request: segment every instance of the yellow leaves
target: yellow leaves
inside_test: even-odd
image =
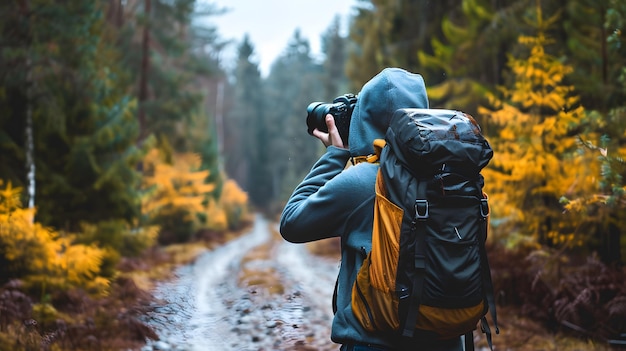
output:
[[[211,199],[208,204],[206,211],[207,219],[207,228],[219,231],[227,230],[228,226],[228,218],[226,212],[223,207],[219,206],[215,200]]]
[[[83,281],[89,281],[95,277],[99,271],[104,252],[100,249],[94,246],[89,246],[80,244],[72,245],[70,238],[63,238],[59,240],[62,251],[56,255],[51,264],[62,272],[65,272],[67,279],[70,284],[80,286]]]
[[[585,211],[594,205],[599,204],[605,204],[609,196],[599,194],[595,194],[590,197],[586,198],[578,198],[571,201],[567,201],[564,207],[565,210],[570,212],[581,213]]]
[[[21,208],[21,202],[19,198],[22,190],[20,187],[14,188],[9,180],[4,188],[0,188],[0,214],[4,213],[8,213],[16,209]],[[2,187],[4,182],[0,179],[0,187]]]
[[[524,128],[534,122],[532,115],[521,111],[514,105],[501,101],[497,105],[497,110],[492,111],[482,108],[478,109],[480,113],[488,115],[491,121],[517,135],[520,135],[515,130]],[[516,138],[512,136],[509,136],[511,141]]]
[[[247,204],[248,200],[248,196],[238,185],[234,180],[230,179],[225,182],[222,192],[221,202],[228,206],[243,206]]]
[[[19,208],[0,215],[0,238],[3,248],[2,253],[8,261],[19,263],[28,258],[26,255],[33,255],[29,262],[30,268],[37,270],[45,268],[47,264],[46,258],[55,254],[57,248],[52,239],[54,233],[43,227],[37,223],[32,223],[33,210],[27,210]],[[50,243],[50,245],[42,245],[42,243]]]
[[[211,201],[207,209],[207,227],[216,230],[235,229],[239,224],[249,216],[247,207],[248,203],[248,195],[239,186],[234,180],[230,179],[225,181],[219,201]]]
[[[8,278],[21,278],[30,284],[41,286],[80,287],[96,293],[103,293],[108,284],[108,280],[98,276],[104,251],[94,246],[88,246],[74,243],[71,236],[62,237],[56,232],[37,223],[32,221],[34,210],[21,209],[21,203],[15,200],[14,196],[19,197],[19,190],[8,185],[1,189],[0,208],[4,209],[0,214],[0,252],[9,267],[3,267],[4,273]]]
[[[248,201],[248,196],[246,192],[244,192],[234,180],[229,179],[225,182],[220,200],[220,202],[226,213],[228,218],[228,224],[231,229],[233,229],[249,216],[247,207]]]
[[[193,221],[194,214],[205,212],[204,203],[206,199],[215,189],[215,185],[205,183],[210,172],[199,170],[201,163],[200,155],[191,153],[174,155],[172,164],[165,163],[158,149],[152,149],[144,159],[144,166],[146,170],[144,178],[144,188],[151,191],[144,198],[142,202],[142,213],[154,217],[171,215],[183,212],[187,214],[186,220]]]
[[[573,94],[573,87],[563,83],[563,79],[574,70],[547,53],[544,47],[552,41],[545,35],[544,28],[539,28],[536,36],[520,36],[519,41],[530,49],[528,58],[509,58],[509,66],[514,77],[512,87],[498,87],[499,96],[491,95],[487,97],[492,109],[484,108],[479,109],[497,128],[497,134],[489,138],[494,150],[494,157],[490,165],[484,172],[486,183],[485,189],[489,193],[494,222],[500,225],[495,227],[495,232],[507,236],[506,241],[521,242],[519,236],[526,236],[542,244],[549,243],[572,247],[581,240],[573,234],[576,219],[565,218],[559,205],[559,197],[587,191],[592,188],[595,180],[592,174],[597,170],[597,163],[582,159],[576,154],[577,146],[576,139],[569,134],[581,122],[585,112],[583,106],[577,106],[579,98]]]
[[[171,163],[165,162],[157,149],[149,152],[144,161],[145,175],[144,184],[147,194],[142,202],[142,213],[148,216],[152,222],[160,224],[164,231],[176,231],[179,239],[189,237],[194,230],[200,229],[202,220],[207,228],[217,230],[223,230],[235,228],[247,214],[248,195],[241,190],[233,180],[225,180],[219,199],[214,199],[215,184],[206,182],[210,171],[200,170],[201,160],[199,155],[191,153],[181,154],[175,154]]]
[[[553,245],[572,247],[581,246],[583,245],[583,241],[576,235],[574,233],[564,234],[557,231],[550,231],[547,236]]]

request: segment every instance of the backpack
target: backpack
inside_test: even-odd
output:
[[[352,289],[352,310],[361,325],[370,332],[387,332],[409,338],[421,333],[431,334],[442,340],[466,335],[466,347],[473,349],[473,332],[479,321],[491,347],[491,334],[485,317],[489,309],[498,334],[490,270],[485,249],[489,209],[487,198],[483,191],[484,180],[480,172],[489,162],[494,153],[473,117],[461,112],[439,109],[399,109],[393,115],[384,139],[374,141],[375,157],[369,157],[368,162],[379,161],[380,165],[377,176],[371,251],[365,257]]]

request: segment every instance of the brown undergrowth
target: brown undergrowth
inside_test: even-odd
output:
[[[532,252],[511,251],[491,245],[488,249],[497,303],[499,324],[502,335],[493,337],[507,350],[608,350],[617,348],[626,341],[623,334],[626,330],[626,275],[623,268],[607,266],[592,256],[575,263],[569,258],[558,257],[557,253],[536,251]]]
[[[152,330],[138,318],[148,310],[151,297],[147,292],[137,287],[133,280],[121,277],[113,281],[109,295],[104,298],[94,298],[79,290],[57,292],[49,295],[46,302],[34,303],[32,298],[20,291],[19,282],[14,281],[4,286],[0,295],[0,350],[117,350],[137,347],[143,344],[147,338],[157,338]]]
[[[176,268],[193,261],[201,254],[239,235],[249,228],[249,223],[246,227],[236,232],[199,232],[192,243],[153,247],[138,257],[121,259],[118,265],[116,278],[111,280],[107,295],[102,297],[91,296],[79,289],[50,292],[42,296],[33,296],[28,294],[19,280],[12,280],[0,288],[0,351],[62,351],[85,350],[94,351],[131,350],[140,349],[148,339],[158,339],[153,329],[143,321],[143,317],[150,311],[153,297],[149,292],[157,282],[169,279]]]

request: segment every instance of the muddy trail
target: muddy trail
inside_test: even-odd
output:
[[[338,346],[330,341],[330,327],[332,316],[331,302],[339,261],[311,255],[304,245],[290,244],[281,239],[277,232],[277,225],[258,215],[250,232],[214,250],[204,253],[193,264],[181,267],[175,273],[175,278],[157,286],[154,293],[158,301],[153,312],[147,316],[148,323],[154,327],[160,340],[148,343],[142,350],[255,350],[337,350]]]

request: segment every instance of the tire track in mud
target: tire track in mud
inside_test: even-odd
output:
[[[310,255],[305,246],[287,243],[277,234],[276,225],[257,215],[252,231],[200,257],[194,264],[182,267],[176,271],[176,278],[157,287],[154,293],[161,302],[149,316],[149,322],[155,329],[161,340],[148,343],[142,350],[255,350],[337,350],[338,346],[330,341],[330,327],[332,319],[331,301],[339,262]]]

